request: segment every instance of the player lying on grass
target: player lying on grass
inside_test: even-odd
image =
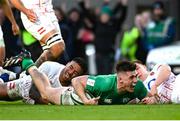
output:
[[[143,65],[140,61],[136,61],[133,63],[135,63],[137,67],[136,70],[139,79],[143,80],[143,82],[148,91],[152,94],[152,97],[148,97],[142,100],[144,104],[152,104],[161,103],[159,104],[168,103],[180,103],[180,75],[176,76],[171,72],[171,67],[165,64],[159,64],[155,65],[151,72],[147,71],[147,69],[145,65]]]
[[[44,73],[47,76],[50,86],[55,87],[69,86],[71,85],[71,81],[70,80],[75,77],[81,75],[85,73],[87,69],[86,65],[83,59],[79,58],[74,58],[74,59],[67,64],[68,65],[63,65],[56,62],[52,62],[48,61],[43,63],[38,69],[39,71]],[[2,84],[0,84],[0,100],[15,101],[13,100],[23,99],[23,101],[27,103],[33,104],[35,103],[34,101],[35,99],[36,103],[42,103],[43,100],[41,100],[40,95],[34,86],[32,86],[32,80],[31,76],[26,75],[21,78]],[[23,58],[23,56],[29,56],[25,54],[27,53],[23,53],[19,55],[19,58]]]
[[[88,75],[84,76],[77,77],[73,79],[72,80],[72,85],[74,88],[61,87],[57,88],[51,87],[47,76],[39,71],[30,58],[24,58],[22,62],[22,68],[24,69],[31,75],[32,79],[40,93],[42,97],[43,98],[49,101],[54,104],[61,105],[65,105],[86,104],[93,104],[91,105],[98,104],[126,104],[131,100],[135,98],[139,98],[140,100],[146,97],[147,93],[147,91],[142,82],[137,80],[136,77],[135,68],[136,70],[136,65],[129,62],[120,62],[116,65],[117,75],[115,74],[111,75],[89,76]],[[77,100],[73,98],[74,93],[77,93],[80,97],[80,98],[82,102],[83,103],[77,102]],[[88,98],[86,97],[85,92],[91,93],[93,96],[93,98]]]

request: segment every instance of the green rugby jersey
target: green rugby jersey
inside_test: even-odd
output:
[[[121,94],[118,93],[117,88],[117,75],[115,74],[111,74],[113,75],[105,75],[93,76],[89,76],[87,82],[86,86],[86,90],[91,93],[94,97],[96,97],[100,96],[99,103],[100,105],[107,104],[126,104],[131,100],[135,98],[142,99],[147,95],[147,91],[142,82],[140,81],[138,81],[136,85],[133,93],[129,93],[129,92]]]

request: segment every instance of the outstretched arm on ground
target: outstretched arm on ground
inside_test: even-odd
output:
[[[171,68],[167,65],[163,64],[165,65],[160,65],[158,68],[158,72],[159,72],[156,80],[155,81],[154,85],[152,85],[150,93],[153,95],[156,95],[157,93],[157,87],[163,83],[164,81],[168,80],[169,77],[171,73]]]
[[[47,76],[39,71],[35,65],[34,67],[34,64],[32,60],[28,58],[24,58],[22,64],[22,68],[28,72],[31,76],[33,81],[41,95],[43,99],[47,100],[54,104],[60,104],[60,93],[59,95],[60,89],[58,88],[52,88],[50,84]]]
[[[85,76],[80,76],[73,79],[72,80],[72,85],[77,94],[81,99],[84,103],[84,104],[89,105],[94,105],[98,104],[99,97],[90,99],[87,98],[85,94],[85,89],[88,77],[87,75],[83,75]]]

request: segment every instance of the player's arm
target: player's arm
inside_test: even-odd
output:
[[[17,9],[25,14],[31,22],[36,22],[37,18],[36,14],[32,11],[34,10],[28,9],[26,8],[20,0],[11,0],[11,2]]]
[[[48,77],[43,73],[42,73],[38,70],[36,66],[34,66],[34,62],[29,58],[24,58],[22,62],[22,66],[23,70],[25,70],[30,74],[33,81],[41,95],[42,98],[49,101],[54,104],[60,104],[60,89],[58,88],[52,88],[49,81]]]
[[[158,68],[158,74],[157,78],[151,88],[150,92],[152,95],[156,95],[157,93],[157,87],[163,83],[164,81],[168,80],[169,77],[171,73],[171,68],[167,65],[163,64],[165,65],[160,65]]]
[[[2,6],[5,14],[8,18],[12,24],[12,30],[14,35],[20,34],[19,33],[19,28],[16,22],[11,9],[9,3],[9,1],[7,0],[3,0]]]
[[[77,94],[81,99],[84,103],[84,104],[91,105],[98,104],[99,97],[97,98],[88,99],[85,94],[85,89],[88,77],[87,75],[83,75],[85,76],[80,76],[73,79],[72,80],[72,85]]]
[[[49,101],[54,104],[59,104],[60,101],[58,100],[60,99],[59,90],[58,88],[53,88],[51,87],[48,79],[46,75],[42,73],[34,66],[32,68],[31,66],[28,70],[28,71],[31,76],[33,81],[38,89],[40,93],[42,98]]]

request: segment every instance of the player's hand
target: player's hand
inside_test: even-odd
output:
[[[97,98],[93,98],[88,100],[83,103],[86,105],[97,105],[98,103],[98,99],[99,101],[100,97],[95,97]]]
[[[151,88],[150,92],[153,96],[158,94],[157,87],[156,85],[153,85]]]
[[[12,27],[13,35],[18,35],[20,31],[19,28],[19,26],[15,23],[16,24],[12,24]]]
[[[27,9],[25,15],[26,13],[26,15],[31,22],[35,23],[37,20],[38,19],[36,14],[33,10],[29,9]]]
[[[144,104],[156,104],[157,102],[155,97],[147,97],[141,100],[143,101],[140,101]]]

